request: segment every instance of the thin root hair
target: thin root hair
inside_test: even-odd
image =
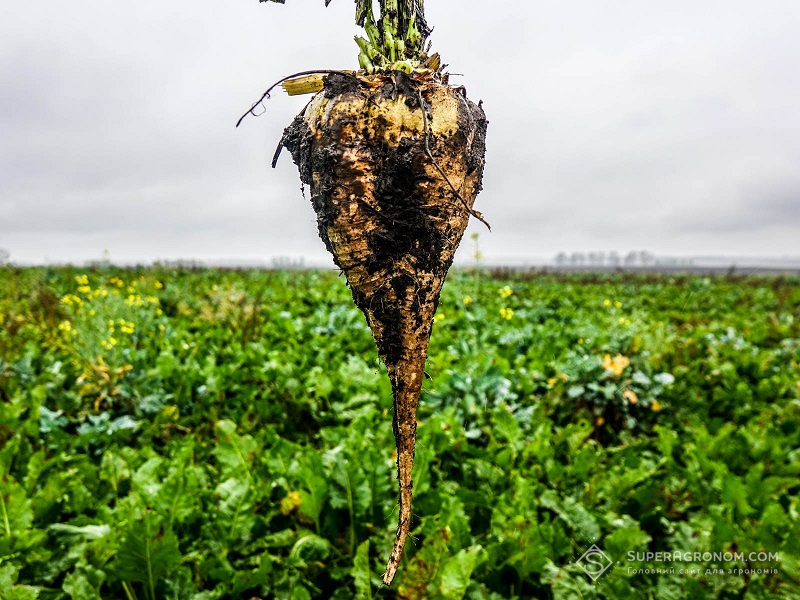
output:
[[[251,114],[256,117],[260,116],[264,112],[257,114],[253,112],[258,106],[262,105],[263,101],[270,98],[270,92],[276,87],[285,81],[301,76],[319,74],[338,74],[355,77],[352,72],[338,70],[320,69],[311,70],[298,72],[280,79],[268,88],[263,94],[258,101],[253,104],[250,109],[243,114],[236,123],[237,129],[246,116]]]

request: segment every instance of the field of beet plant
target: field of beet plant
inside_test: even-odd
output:
[[[800,598],[800,278],[677,278],[604,275],[522,277],[463,271],[451,273],[437,314],[419,417],[413,534],[392,589],[378,586],[397,523],[391,390],[366,324],[337,273],[197,270],[155,267],[136,270],[98,268],[0,268],[0,599],[49,599],[377,598],[494,600],[518,598],[609,599]]]

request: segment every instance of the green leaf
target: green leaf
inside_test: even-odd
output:
[[[256,518],[254,512],[254,504],[249,481],[235,478],[231,478],[218,485],[215,491],[219,498],[219,522],[226,538],[230,540],[249,540],[256,523]]]
[[[274,569],[274,565],[273,560],[268,553],[263,553],[260,558],[259,564],[258,568],[244,572],[239,571],[234,575],[231,593],[237,597],[244,592],[253,588],[257,588],[268,581]]]
[[[39,597],[40,589],[34,587],[25,585],[16,585],[2,596],[3,600],[35,600]]]
[[[407,598],[430,598],[430,592],[436,589],[435,583],[439,581],[438,575],[443,564],[451,555],[447,545],[452,536],[447,527],[431,531],[427,536],[421,548],[406,564],[400,574],[401,578],[399,588],[400,597]]]
[[[290,600],[312,600],[312,596],[305,587],[301,586],[297,586],[292,589]],[[280,2],[280,0],[272,0],[276,1]]]
[[[290,552],[290,557],[297,558],[306,563],[317,561],[322,562],[326,560],[330,554],[331,548],[330,542],[326,539],[311,533],[307,533],[296,541]]]
[[[80,527],[67,524],[57,523],[50,525],[50,529],[58,533],[63,533],[82,537],[88,541],[96,540],[107,535],[111,531],[110,526],[105,524],[99,525],[88,525]]]
[[[675,446],[678,440],[678,434],[672,429],[668,427],[664,427],[657,425],[654,429],[658,436],[658,440],[657,444],[661,454],[665,457],[670,457]]]
[[[3,600],[36,600],[40,592],[40,588],[24,585],[14,585],[18,577],[18,569],[12,564],[0,565],[0,597]]]
[[[4,564],[0,564],[0,593],[4,590],[8,590],[13,586],[17,579],[18,573],[18,569],[13,564],[8,563]]]
[[[204,486],[208,486],[207,477],[202,468],[195,463],[194,454],[195,449],[193,443],[184,443],[174,454],[167,465],[167,473],[153,503],[154,507],[163,515],[168,517],[169,523],[184,523],[201,516],[202,509],[201,500],[201,491]]]
[[[595,539],[599,537],[600,533],[600,527],[595,516],[588,511],[585,506],[571,497],[567,497],[560,501],[557,494],[554,490],[548,490],[541,496],[540,501],[542,505],[554,511],[580,535],[583,539]]]
[[[620,524],[623,525],[604,538],[601,543],[603,549],[613,561],[624,560],[623,558],[629,552],[639,552],[646,551],[651,540],[651,536],[640,528],[639,523],[626,516]]]
[[[306,489],[301,490],[301,500],[300,511],[315,522],[317,533],[320,529],[319,517],[328,494],[328,487],[326,479],[324,466],[321,459],[318,454],[311,454],[306,457],[299,470],[299,474]]]
[[[105,572],[90,566],[85,565],[68,574],[64,580],[61,588],[68,593],[73,600],[103,600],[99,592],[100,587],[105,579]]]
[[[727,504],[732,506],[736,511],[736,517],[741,518],[746,517],[754,511],[748,502],[747,488],[741,479],[731,474],[726,474],[724,478],[721,496],[722,500]]]
[[[519,441],[521,437],[521,429],[519,423],[507,409],[503,407],[498,407],[493,413],[492,417],[495,431],[506,441],[512,444]]]
[[[207,592],[203,596],[199,591],[193,576],[192,569],[187,566],[183,565],[177,568],[165,581],[166,592],[163,597],[169,599],[182,599],[201,600],[204,598],[221,598],[222,594],[215,594],[212,592]],[[254,584],[248,587],[256,587]],[[265,581],[262,577],[261,581]]]
[[[123,540],[114,563],[114,570],[119,577],[128,582],[142,582],[152,599],[156,598],[155,590],[162,578],[178,565],[181,559],[177,538],[171,530],[162,526],[160,517],[151,512],[147,512],[141,522],[132,522],[125,528]]]
[[[236,432],[236,424],[229,420],[221,420],[216,425],[216,430],[218,441],[213,451],[221,470],[221,475],[226,478],[231,476],[245,474],[252,482],[253,478],[250,468],[253,462],[258,445],[250,435],[239,436]]]
[[[442,570],[439,588],[442,596],[448,600],[460,600],[463,598],[470,581],[472,573],[481,555],[482,547],[479,545],[463,549],[446,561]]]
[[[581,396],[585,393],[586,389],[583,385],[571,385],[567,390],[567,394],[569,398],[573,399],[577,398]]]
[[[359,462],[345,457],[342,452],[337,452],[332,466],[331,475],[332,482],[336,484],[329,488],[331,506],[335,508],[348,508],[354,517],[364,515],[371,504],[371,491],[368,479],[363,471]]]
[[[331,484],[329,488],[329,497],[331,508],[346,508],[349,513],[349,552],[351,556],[356,551],[356,533],[355,529],[358,518],[366,514],[371,504],[372,498],[372,491],[369,480],[363,470],[364,465],[356,461],[345,457],[340,446],[328,453],[328,461],[333,455],[333,463],[331,467]]]
[[[369,559],[369,547],[370,543],[367,539],[359,545],[354,558],[351,574],[353,578],[356,591],[356,600],[370,600],[372,597],[371,580],[371,573]]]
[[[67,417],[63,416],[63,411],[51,411],[44,406],[39,406],[39,424],[40,432],[45,434],[57,429],[62,428],[70,422]]]
[[[118,490],[121,482],[131,477],[131,471],[127,461],[119,454],[113,450],[107,450],[102,457],[100,472],[101,478],[111,483],[115,491]]]
[[[33,521],[33,512],[31,508],[31,502],[27,497],[24,489],[9,476],[4,476],[0,482],[0,534],[10,537],[17,537],[30,528]]]

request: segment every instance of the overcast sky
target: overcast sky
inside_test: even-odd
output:
[[[724,0],[649,2],[605,0],[489,2],[474,0],[427,0],[426,15],[434,27],[433,44],[473,100],[482,99],[490,121],[484,191],[475,204],[493,226],[491,234],[475,222],[487,259],[551,257],[560,251],[648,250],[657,254],[800,255],[800,6],[796,0]],[[263,116],[233,128],[237,119],[272,81],[294,72],[316,68],[356,68],[352,0],[289,0],[283,5],[246,0],[146,0],[3,2],[0,16],[0,244],[18,261],[99,259],[106,248],[112,260],[128,261],[181,258],[267,260],[275,256],[326,260],[309,201],[301,196],[298,175],[287,152],[275,170],[268,166],[282,130],[309,99],[274,93]]]

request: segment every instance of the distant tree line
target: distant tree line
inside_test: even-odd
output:
[[[602,251],[583,253],[585,252],[574,252],[570,253],[560,252],[555,256],[555,265],[560,266],[582,267],[586,266],[595,267],[647,267],[657,265],[689,265],[692,261],[688,259],[680,259],[668,257],[657,257],[652,253],[645,250],[628,252],[624,257],[616,251],[606,252]]]

